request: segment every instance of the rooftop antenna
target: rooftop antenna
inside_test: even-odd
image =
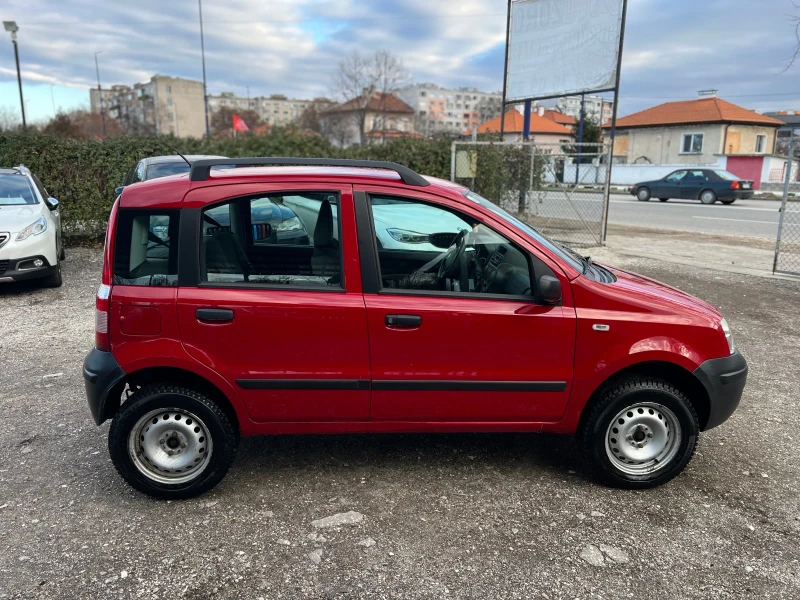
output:
[[[190,167],[191,169],[192,164],[186,157],[177,150],[177,148],[173,147],[172,146],[173,151],[183,159]]]

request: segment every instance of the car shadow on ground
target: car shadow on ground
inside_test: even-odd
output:
[[[333,469],[344,468],[388,474],[392,472],[403,473],[410,469],[436,472],[440,469],[459,469],[470,466],[496,470],[501,472],[528,469],[539,474],[566,475],[571,471],[585,473],[581,456],[572,436],[548,434],[520,433],[455,433],[451,434],[380,434],[263,436],[243,439],[230,474],[271,470],[298,475],[324,472],[330,474]]]

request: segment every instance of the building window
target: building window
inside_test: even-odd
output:
[[[763,134],[756,135],[755,152],[758,153],[763,153],[765,152],[767,136]]]
[[[420,97],[426,97],[426,92],[424,91],[420,91],[419,94]]]
[[[167,85],[166,88],[167,94],[171,94],[172,92],[172,90],[171,85]]]
[[[682,134],[681,154],[700,154],[703,150],[703,142],[704,134],[700,133]]]
[[[173,100],[172,98],[168,98],[167,102],[167,106],[170,107],[174,106],[173,105]]]

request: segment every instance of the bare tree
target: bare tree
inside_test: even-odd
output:
[[[370,59],[365,57],[355,49],[340,62],[333,80],[333,95],[344,102],[351,104],[346,112],[354,122],[359,134],[359,140],[362,145],[366,142],[366,124],[370,101],[378,91],[380,105],[378,109],[379,116],[371,128],[372,131],[385,131],[387,110],[386,101],[387,95],[395,90],[407,81],[407,73],[400,60],[388,51],[384,50],[376,52]]]
[[[0,106],[0,131],[9,131],[21,129],[21,121],[18,112],[6,106]]]
[[[796,39],[796,43],[794,47],[793,53],[784,71],[788,71],[794,64],[800,56],[800,3],[792,2],[794,7],[798,12],[798,14],[788,16],[788,20],[794,27],[794,34]]]

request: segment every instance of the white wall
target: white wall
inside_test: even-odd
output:
[[[678,169],[687,168],[687,165],[677,164],[658,165],[648,164],[612,164],[611,185],[631,185],[635,183],[660,179]],[[605,171],[605,164],[595,168],[592,164],[581,164],[578,181],[584,183],[604,183]],[[564,168],[564,179],[568,182],[575,182],[577,164],[566,164]],[[727,165],[727,160],[726,156],[719,156],[716,163],[695,165],[700,168],[712,168],[725,169]],[[546,178],[550,183],[552,178]]]

